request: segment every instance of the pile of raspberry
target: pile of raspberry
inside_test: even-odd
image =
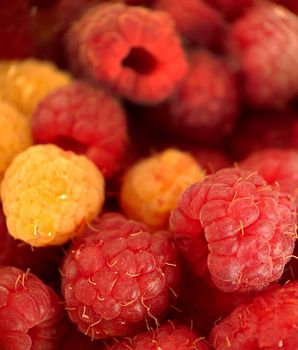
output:
[[[9,2],[0,0],[0,20],[3,28],[0,39],[0,350],[298,350],[298,345],[298,59],[298,6],[295,0],[18,0]]]

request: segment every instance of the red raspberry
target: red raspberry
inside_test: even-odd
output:
[[[124,153],[128,137],[125,115],[123,110],[117,100],[104,90],[99,88],[96,89],[83,82],[75,82],[58,89],[51,93],[38,105],[33,114],[32,125],[33,135],[37,143],[53,143],[65,149],[84,154],[96,164],[106,177],[111,176],[117,169],[120,160]]]
[[[158,324],[158,320],[165,315],[170,305],[170,297],[175,295],[179,280],[179,264],[176,250],[167,231],[160,231],[150,235],[145,225],[125,218],[119,214],[110,213],[103,216],[94,222],[78,239],[67,255],[62,270],[62,291],[64,295],[69,316],[82,332],[95,339],[123,336],[135,333],[154,321]]]
[[[275,0],[276,3],[278,3],[283,6],[288,8],[291,11],[296,14],[298,14],[298,5],[297,0]]]
[[[129,349],[134,350],[142,350],[146,349],[155,350],[194,350],[208,350],[209,348],[206,342],[202,339],[197,336],[196,333],[189,328],[185,326],[176,325],[169,321],[163,325],[155,331],[149,331],[141,333],[131,339],[129,338],[121,341],[108,348],[108,350],[125,350]]]
[[[270,147],[282,148],[291,147],[293,136],[293,125],[298,116],[297,114],[289,110],[278,112],[272,112],[268,111],[266,112],[250,113],[244,119],[240,121],[239,125],[229,140],[229,149],[235,159],[241,159],[253,152],[265,148],[272,148]]]
[[[96,6],[87,11],[81,19],[74,23],[68,34],[66,45],[73,69],[77,72],[81,70],[91,78],[112,88],[123,97],[138,103],[157,103],[167,98],[185,75],[186,63],[182,49],[171,18],[165,13],[139,7],[128,6],[120,3],[108,3]]]
[[[258,349],[262,350],[269,349],[276,350],[280,349],[293,350],[297,349],[298,330],[297,326],[298,318],[298,281],[281,287],[270,289],[262,295],[255,298],[251,303],[240,305],[226,318],[222,320],[212,330],[210,336],[210,341],[217,350],[243,350]]]
[[[289,198],[272,189],[260,176],[253,172],[232,168],[227,168],[209,176],[203,181],[190,186],[181,197],[177,207],[171,214],[170,225],[177,241],[195,273],[200,276],[210,275],[216,286],[224,292],[242,292],[265,289],[271,282],[278,280],[282,274],[285,265],[292,254],[295,242],[296,226],[296,219]]]
[[[221,59],[207,51],[196,51],[190,57],[190,68],[186,77],[166,107],[167,111],[163,117],[165,123],[173,133],[181,136],[186,139],[210,141],[217,141],[233,129],[234,122],[238,112],[238,103],[237,88],[233,77],[224,63]]]
[[[255,4],[258,0],[236,0],[238,1],[232,0],[207,0],[206,2],[210,3],[227,17],[231,19],[232,19],[241,15],[246,9]]]
[[[248,103],[255,106],[278,108],[282,108],[293,98],[298,94],[298,63],[296,59],[298,52],[298,18],[292,13],[285,8],[271,3],[266,3],[253,7],[242,17],[233,26],[230,39],[231,50],[240,66],[241,73],[245,79],[244,92]]]
[[[243,169],[254,170],[265,179],[268,183],[273,185],[277,183],[282,191],[290,193],[294,198],[298,206],[298,194],[297,190],[298,186],[298,150],[290,149],[269,148],[254,152],[238,164]]]
[[[32,35],[30,26],[29,3],[27,0],[13,0],[15,1],[0,0],[0,9],[1,7],[0,16],[1,29],[0,44],[0,60],[15,59],[21,59],[32,55]]]
[[[19,268],[0,266],[0,294],[1,298],[0,309],[0,348],[7,350],[11,349],[18,350],[40,349],[55,350],[60,340],[63,320],[63,312],[60,301],[54,292],[34,275],[30,273],[25,273]]]
[[[178,32],[182,35],[187,42],[196,45],[202,45],[206,46],[217,47],[221,40],[225,29],[225,23],[220,13],[211,7],[202,0],[184,0],[177,6],[177,0],[158,0],[153,4],[153,8],[162,11],[168,12],[175,21]]]

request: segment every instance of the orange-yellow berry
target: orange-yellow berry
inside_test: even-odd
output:
[[[187,153],[173,149],[167,149],[161,153],[140,161],[131,167],[124,176],[120,193],[120,204],[122,209],[128,217],[141,221],[153,228],[160,229],[167,227],[170,211],[174,208],[180,195],[189,185],[202,179],[205,174],[193,157]]]
[[[28,59],[21,61],[2,61],[0,64],[0,97],[12,103],[23,113],[30,117],[37,104],[47,95],[56,88],[63,86],[69,83],[71,79],[69,75],[55,67],[52,63],[45,61],[41,61],[34,59]]]
[[[17,110],[14,106],[9,103],[5,101],[0,100],[0,182],[2,179],[5,171],[16,155],[32,145],[32,137],[30,125],[28,119]]]
[[[56,146],[49,144],[32,146],[14,158],[7,170],[1,185],[1,197],[9,233],[16,239],[20,239],[34,246],[58,245],[64,243],[74,236],[78,235],[83,227],[98,215],[102,208],[104,200],[104,179],[101,173],[93,163],[84,156],[80,156],[70,151],[65,151]]]

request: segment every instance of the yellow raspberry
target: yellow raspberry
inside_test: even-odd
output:
[[[173,149],[167,149],[161,153],[142,160],[138,162],[130,168],[124,176],[120,192],[120,205],[127,216],[133,219],[141,221],[155,229],[161,229],[167,227],[170,212],[175,206],[180,195],[189,185],[202,179],[205,174],[194,158],[188,153]]]
[[[52,91],[57,88],[65,85],[69,83],[71,79],[69,75],[55,67],[52,63],[45,61],[41,61],[33,59],[28,59],[21,61],[2,61],[0,64],[0,97],[12,103],[23,113],[30,117],[34,109],[39,102]]]
[[[7,170],[1,185],[1,197],[9,233],[16,239],[20,239],[34,246],[41,246],[62,244],[80,233],[81,229],[98,215],[102,208],[104,200],[104,179],[101,173],[93,163],[84,156],[80,156],[70,151],[65,151],[54,145],[49,144],[32,146],[14,158]]]
[[[31,128],[28,119],[23,115],[12,105],[5,101],[0,101],[0,181],[2,180],[5,171],[16,155],[32,145],[32,141]]]

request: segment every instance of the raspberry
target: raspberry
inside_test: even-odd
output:
[[[170,95],[184,76],[186,69],[186,63],[182,49],[171,18],[165,13],[139,7],[128,6],[120,3],[108,3],[93,7],[79,20],[73,25],[68,34],[66,44],[69,56],[74,70],[83,72],[94,80],[113,88],[118,94],[132,101],[140,103],[156,103],[162,101]]]
[[[234,122],[238,112],[238,107],[237,88],[232,75],[222,60],[208,51],[196,51],[190,57],[190,68],[186,77],[166,107],[167,112],[163,118],[166,125],[174,134],[181,136],[187,139],[209,141],[207,142],[217,141],[228,133],[232,131]]]
[[[136,220],[140,220],[150,227],[158,229],[167,228],[170,211],[176,206],[178,198],[183,191],[191,184],[202,179],[204,175],[203,171],[192,156],[185,152],[173,149],[167,149],[160,153],[144,159],[138,162],[127,171],[123,178],[120,193],[120,201],[121,207],[128,217]]]
[[[83,82],[74,82],[66,86],[57,89],[40,102],[33,114],[32,121],[33,134],[34,138],[37,143],[53,143],[65,149],[69,149],[85,155],[94,162],[107,178],[116,171],[122,156],[124,152],[128,137],[126,127],[126,121],[124,113],[119,103],[109,94],[100,88],[96,89]]]
[[[268,183],[273,185],[277,183],[282,191],[290,193],[295,199],[298,205],[298,195],[297,191],[298,185],[298,151],[294,149],[289,149],[269,148],[254,152],[238,164],[243,169],[256,170]]]
[[[260,107],[283,108],[298,92],[298,64],[296,58],[298,51],[298,44],[297,40],[298,30],[298,18],[284,7],[269,3],[253,7],[242,17],[233,26],[230,39],[231,50],[240,66],[241,73],[245,79],[244,88],[244,92],[247,102],[251,105]]]
[[[153,4],[153,8],[162,11],[168,12],[175,21],[178,32],[184,37],[186,41],[194,45],[201,45],[215,47],[219,44],[225,30],[225,23],[220,13],[201,0],[184,0],[178,7],[176,0],[158,0]]]
[[[85,157],[76,155],[70,151],[66,152],[53,145],[36,145],[29,148],[15,157],[5,174],[1,187],[1,198],[9,232],[14,238],[20,239],[34,246],[57,245],[64,243],[74,236],[79,234],[83,226],[97,216],[102,206],[104,199],[104,182],[102,174],[98,171],[94,164]]]
[[[231,19],[233,19],[236,17],[240,16],[246,10],[251,6],[257,3],[258,0],[236,0],[238,1],[232,0],[209,0],[210,4],[216,8],[227,17]]]
[[[217,350],[226,350],[271,349],[280,349],[295,350],[297,347],[298,331],[297,327],[298,313],[298,281],[288,284],[279,288],[270,289],[262,295],[254,299],[251,303],[240,305],[226,318],[222,320],[212,330],[210,336],[210,341]]]
[[[121,214],[109,213],[94,221],[89,229],[88,227],[70,249],[63,264],[62,273],[62,292],[66,301],[66,306],[70,319],[78,326],[79,330],[95,339],[123,336],[136,333],[146,324],[157,323],[166,313],[170,305],[170,296],[176,296],[180,274],[179,263],[177,259],[177,252],[167,231],[159,231],[150,235],[147,227],[141,223],[125,219]]]
[[[38,102],[44,98],[48,93],[60,86],[66,85],[70,82],[70,78],[68,74],[57,69],[52,63],[40,61],[33,59],[29,59],[21,61],[6,61],[0,62],[0,97],[11,102],[13,104],[24,114],[30,116]]]
[[[245,292],[264,289],[272,282],[278,280],[282,274],[285,265],[288,261],[293,251],[295,242],[295,231],[296,218],[289,199],[269,186],[262,177],[253,172],[232,168],[226,168],[189,187],[182,195],[177,206],[171,214],[170,225],[177,241],[195,273],[206,278],[210,275],[215,285],[221,290],[227,292]]]
[[[5,171],[15,156],[19,153],[24,150],[32,144],[32,139],[31,130],[30,126],[26,117],[19,112],[14,106],[5,101],[0,100],[0,131],[1,129],[0,146],[1,151],[0,156],[0,180],[2,180]]]
[[[11,59],[20,59],[32,55],[33,40],[30,26],[29,5],[28,0],[16,0],[9,2],[5,0],[0,0],[0,9],[1,7],[0,16],[1,29],[0,44],[0,60]]]
[[[0,321],[0,348],[4,350],[12,349],[17,350],[41,349],[56,350],[61,336],[63,317],[63,311],[58,298],[54,292],[40,280],[32,274],[13,267],[0,266],[0,288],[1,292]]]
[[[298,115],[292,111],[288,110],[277,112],[266,111],[268,112],[249,113],[245,118],[241,119],[238,126],[229,140],[229,149],[235,159],[241,159],[253,152],[265,148],[284,148],[289,147],[293,144],[292,140],[294,136],[293,126]]]
[[[129,349],[134,350],[144,350],[142,349],[159,350],[161,349],[166,350],[189,350],[193,349],[198,350],[208,350],[209,348],[206,342],[202,339],[198,337],[194,331],[187,327],[182,325],[176,325],[170,321],[163,325],[155,331],[153,330],[141,333],[131,339],[129,338],[121,341],[108,348],[108,350],[125,350]]]

